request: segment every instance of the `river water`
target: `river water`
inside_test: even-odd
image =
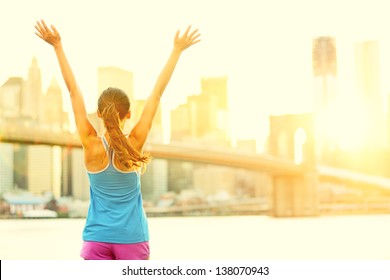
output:
[[[218,260],[293,259],[383,259],[390,260],[390,215],[366,215],[362,216],[327,216],[311,218],[274,218],[266,216],[189,217],[163,217],[149,218],[150,235],[151,259],[158,260]],[[80,259],[79,254],[82,241],[81,234],[85,219],[22,219],[20,220],[0,220],[0,259],[33,260],[55,260]]]

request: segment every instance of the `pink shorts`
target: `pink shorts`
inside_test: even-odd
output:
[[[149,259],[150,252],[149,247],[149,243],[145,242],[130,244],[120,244],[100,242],[84,241],[81,251],[80,256],[86,260],[145,260]]]

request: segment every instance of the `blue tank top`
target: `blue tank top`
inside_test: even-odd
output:
[[[98,172],[87,172],[90,184],[90,203],[86,222],[83,233],[83,241],[91,241],[113,243],[128,244],[149,241],[149,235],[147,219],[144,211],[141,191],[140,176],[139,171],[121,171],[114,165],[114,154],[108,145],[106,140],[103,135],[102,140],[109,158],[109,162],[106,168]]]

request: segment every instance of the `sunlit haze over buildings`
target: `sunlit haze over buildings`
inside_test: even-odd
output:
[[[202,80],[210,78],[226,78],[227,102],[226,113],[216,121],[227,126],[227,132],[234,143],[235,139],[258,139],[261,150],[269,131],[268,116],[273,115],[304,113],[318,111],[319,86],[321,78],[313,73],[313,46],[316,37],[333,37],[336,56],[336,72],[326,79],[328,94],[335,96],[323,122],[331,121],[332,137],[345,147],[361,147],[359,139],[369,131],[372,122],[378,122],[379,115],[368,120],[361,112],[367,101],[361,98],[368,87],[375,88],[376,107],[370,110],[387,112],[387,101],[390,90],[389,72],[390,58],[390,38],[386,1],[304,1],[259,1],[255,0],[233,1],[180,1],[176,0],[160,1],[126,1],[114,0],[109,2],[87,1],[9,1],[5,0],[0,2],[2,44],[0,54],[0,79],[2,85],[10,77],[27,78],[31,62],[34,57],[41,72],[43,93],[47,91],[54,78],[62,90],[64,111],[69,112],[70,104],[52,48],[35,36],[34,23],[41,18],[50,24],[54,24],[61,33],[63,44],[85,98],[90,113],[95,112],[98,93],[98,67],[116,67],[131,72],[133,77],[133,98],[140,100],[146,98],[169,54],[175,32],[190,24],[200,30],[202,42],[184,52],[162,101],[162,126],[170,126],[171,111],[186,103],[188,97],[202,94]]]
[[[6,215],[16,215],[30,209],[31,205],[23,205],[8,193],[23,191],[48,198],[47,193],[61,202],[63,197],[83,200],[78,213],[56,211],[61,215],[83,217],[89,197],[89,182],[67,92],[53,48],[36,36],[34,25],[41,18],[58,28],[66,54],[85,99],[89,118],[100,135],[105,129],[96,113],[98,96],[109,86],[119,87],[127,93],[131,101],[131,117],[124,128],[127,134],[141,116],[145,101],[170,54],[176,30],[184,31],[188,25],[199,29],[201,42],[183,52],[163,96],[144,149],[152,155],[153,159],[142,178],[142,189],[148,213],[159,215],[163,213],[224,213],[228,209],[241,213],[271,213],[275,216],[308,216],[335,211],[362,213],[390,210],[390,99],[390,23],[386,1],[288,0],[265,1],[261,0],[206,1],[154,0],[137,1],[129,0],[95,1],[1,0],[0,31],[1,35],[0,64],[0,193],[10,206]]]
[[[114,199],[129,201],[121,195],[136,198],[136,212],[150,218],[151,260],[168,259],[295,259],[389,259],[390,179],[390,35],[389,0],[109,0],[0,0],[0,221],[0,259],[80,259],[81,233],[85,217],[108,213],[104,221],[123,216],[114,206]],[[146,127],[144,122],[128,141],[141,152],[150,154],[152,159],[144,170],[126,156],[120,134],[109,133],[106,140],[91,133],[83,148],[77,132],[69,96],[53,47],[36,36],[35,23],[42,19],[59,31],[65,52],[85,100],[88,117],[100,137],[106,129],[96,112],[98,97],[107,87],[117,87],[125,91],[131,102],[131,117],[122,130],[126,137],[141,116],[148,97],[171,52],[177,30],[184,32],[189,25],[199,30],[201,42],[183,51],[163,96],[144,146],[140,147]],[[108,231],[121,234],[134,224],[129,217],[129,226],[113,220],[114,227],[98,226],[102,239]],[[222,267],[230,274],[236,274],[237,267]],[[133,151],[129,151],[130,159],[139,158]],[[245,237],[243,242],[230,242],[238,237]],[[107,203],[96,208],[107,197]],[[148,234],[142,225],[142,236]]]

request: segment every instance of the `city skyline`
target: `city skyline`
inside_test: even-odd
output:
[[[330,36],[335,38],[339,61],[338,66],[339,92],[349,97],[355,93],[353,48],[356,42],[374,40],[379,42],[381,62],[381,95],[386,98],[390,91],[390,84],[385,78],[388,72],[390,36],[385,28],[388,21],[384,1],[362,1],[353,5],[336,1],[275,1],[271,3],[263,1],[219,1],[207,2],[203,1],[183,3],[173,0],[163,2],[153,1],[113,1],[109,4],[71,1],[51,1],[41,0],[33,3],[20,1],[2,1],[0,7],[8,13],[0,19],[2,26],[13,26],[2,31],[6,38],[11,38],[4,43],[0,55],[0,80],[5,81],[8,76],[26,77],[28,64],[33,56],[37,58],[43,76],[42,87],[46,89],[54,75],[66,94],[54,54],[51,48],[34,36],[34,21],[43,17],[49,24],[54,24],[61,33],[65,47],[79,83],[90,105],[88,111],[93,112],[97,90],[97,68],[104,66],[113,66],[122,68],[134,73],[134,94],[136,99],[143,99],[150,91],[156,78],[168,55],[174,33],[179,27],[182,31],[188,23],[199,28],[202,35],[202,42],[184,54],[162,100],[162,104],[168,111],[184,103],[188,96],[200,93],[200,78],[227,76],[232,130],[240,138],[257,138],[266,118],[271,114],[301,113],[313,110],[313,104],[311,46],[313,38],[320,36]],[[69,109],[69,101],[64,93],[64,106]],[[84,15],[89,10],[87,21]]]
[[[379,40],[381,63],[381,95],[386,98],[390,91],[390,85],[385,78],[390,76],[390,34],[386,29],[387,17],[384,1],[360,1],[356,3],[317,0],[313,1],[300,0],[292,2],[280,0],[271,2],[250,0],[243,1],[202,1],[182,3],[176,0],[160,1],[130,1],[114,0],[108,4],[71,1],[53,1],[41,0],[34,2],[18,0],[1,2],[0,8],[7,12],[0,20],[1,25],[13,28],[3,28],[2,33],[5,40],[0,53],[0,81],[9,76],[26,76],[26,66],[34,55],[40,63],[43,78],[42,85],[46,89],[54,75],[65,93],[67,93],[52,49],[34,35],[34,21],[43,17],[49,24],[54,24],[61,33],[64,45],[81,88],[86,98],[89,113],[95,110],[97,87],[97,68],[107,66],[119,67],[134,73],[134,94],[136,99],[142,99],[147,96],[170,51],[173,35],[178,28],[182,30],[189,24],[199,28],[202,35],[202,42],[184,54],[162,100],[165,118],[169,115],[168,111],[184,103],[188,96],[200,93],[200,78],[228,76],[229,108],[232,116],[231,127],[234,137],[243,139],[265,137],[268,114],[304,113],[313,110],[313,82],[311,52],[313,38],[320,36],[330,36],[335,38],[338,55],[338,66],[339,92],[349,98],[355,92],[353,51],[355,42],[370,40]],[[69,98],[64,94],[64,107],[70,108]]]

